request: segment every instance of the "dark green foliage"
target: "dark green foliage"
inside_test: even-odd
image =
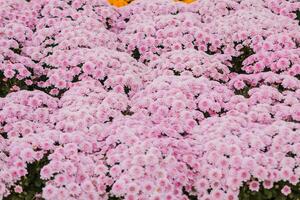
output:
[[[10,91],[11,93],[11,89],[13,86],[17,86],[21,88],[19,89],[29,89],[27,85],[25,84],[23,80],[19,80],[15,78],[7,79],[5,82],[5,78],[2,72],[0,72],[0,97],[5,97]]]
[[[113,196],[109,196],[108,200],[121,200],[124,199],[119,197]],[[113,186],[107,186],[106,191],[108,193],[111,191],[112,187]]]
[[[285,89],[280,83],[277,87],[277,90],[282,93],[284,90],[285,92]]]
[[[9,138],[8,137],[8,136],[6,132],[1,132],[0,135],[1,136],[5,139]]]
[[[185,131],[180,133],[179,134],[183,137],[184,137],[188,135],[189,134]]]
[[[105,24],[107,29],[110,30],[112,27],[110,23],[110,18],[106,18]]]
[[[113,117],[109,117],[109,120],[104,122],[105,123],[112,122],[114,118]]]
[[[237,95],[241,95],[245,97],[245,98],[249,98],[250,97],[248,93],[251,88],[252,87],[246,86],[244,88],[240,90],[236,90],[235,93]]]
[[[136,59],[137,60],[139,60],[141,56],[140,52],[139,52],[138,48],[135,48],[133,52],[132,53],[132,57]]]
[[[129,95],[129,93],[131,90],[132,89],[128,86],[124,86],[124,93],[127,95]]]
[[[22,49],[20,48],[10,48],[10,50],[11,50],[16,54],[20,55],[22,51]]]
[[[46,48],[50,48],[49,47],[53,48],[59,45],[57,44],[59,43],[51,43],[53,44],[48,44],[44,47]]]
[[[184,187],[182,193],[188,197],[189,199],[190,200],[197,200],[198,199],[197,196],[189,194]]]
[[[125,116],[131,116],[135,113],[130,110],[131,107],[129,106],[125,109],[127,110],[122,111],[122,114]]]
[[[45,181],[40,178],[40,172],[43,166],[44,166],[49,163],[49,162],[46,155],[44,158],[38,161],[36,161],[30,164],[28,164],[27,168],[28,174],[25,176],[19,181],[17,185],[19,185],[23,188],[23,192],[19,194],[14,192],[12,187],[11,189],[12,194],[7,197],[3,199],[5,200],[31,200],[36,199],[35,196],[43,191],[42,190],[42,189],[45,185]]]
[[[207,50],[205,52],[209,55],[214,55],[214,52],[210,50],[211,46],[210,42],[207,46]]]
[[[239,198],[241,200],[300,200],[300,186],[299,182],[298,185],[294,186],[283,181],[279,181],[281,182],[276,183],[272,189],[264,189],[261,185],[261,190],[260,188],[259,192],[253,192],[250,190],[246,184],[240,189]],[[287,185],[291,187],[292,191],[291,195],[285,196],[281,193],[281,189],[286,185]]]
[[[297,10],[296,13],[296,20],[298,20],[299,21],[298,24],[300,25],[300,10]]]
[[[109,200],[122,200],[124,198],[114,197],[116,196],[111,196],[110,195]]]
[[[177,71],[173,69],[174,70],[172,70],[175,76],[180,76],[181,74],[181,72],[179,71]]]
[[[250,56],[254,54],[254,51],[249,47],[244,46],[240,51],[242,52],[239,56],[235,57],[232,57],[231,63],[232,65],[231,72],[234,72],[239,74],[243,74],[245,72],[242,69],[243,65],[243,61]]]
[[[102,80],[99,80],[102,85],[104,86],[105,82],[108,78],[106,75]]]

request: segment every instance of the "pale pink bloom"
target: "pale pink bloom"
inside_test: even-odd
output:
[[[55,188],[55,187],[51,185],[48,185],[44,187],[43,190],[42,194],[43,198],[48,199],[53,199],[57,193],[57,188]]]
[[[287,196],[292,192],[290,187],[286,185],[281,189],[281,193],[285,195],[286,196]]]
[[[289,179],[289,182],[294,185],[297,185],[299,182],[299,175],[291,175]]]
[[[254,191],[258,192],[260,188],[260,183],[257,181],[251,181],[249,184],[249,189],[252,191]]]
[[[128,171],[131,177],[135,178],[139,178],[143,176],[144,174],[144,168],[140,166],[133,166],[128,170],[130,171]]]
[[[211,193],[212,198],[217,200],[220,199],[224,199],[225,195],[225,193],[221,190],[213,190]]]
[[[89,193],[90,192],[94,191],[95,187],[94,189],[94,186],[91,181],[87,180],[85,180],[81,185],[82,190]]]
[[[273,182],[269,180],[265,180],[263,183],[263,187],[267,189],[269,189],[273,188]]]
[[[240,80],[236,80],[238,81],[235,81],[234,85],[235,89],[240,90],[244,88],[245,86],[244,82]]]
[[[139,186],[135,183],[131,183],[127,184],[127,192],[131,194],[138,194],[139,192]]]
[[[25,149],[21,151],[20,157],[21,157],[23,161],[30,162],[34,161],[35,157],[35,153],[36,154],[31,148],[25,148]]]
[[[118,196],[120,196],[124,194],[126,190],[126,186],[124,182],[120,181],[117,181],[117,182],[113,184],[112,189],[112,193]]]
[[[44,166],[41,170],[41,178],[44,179],[49,179],[51,177],[52,173],[52,169],[50,167],[46,166]]]
[[[79,195],[81,191],[81,189],[79,185],[75,183],[70,183],[66,185],[67,190],[68,188],[69,193],[75,195]]]
[[[17,193],[22,193],[23,192],[23,188],[22,187],[18,185],[19,186],[15,186],[14,191]]]
[[[4,193],[5,193],[6,189],[5,185],[2,183],[0,183],[0,197],[3,197]]]
[[[11,69],[7,69],[5,70],[4,71],[4,76],[7,78],[13,78],[15,74],[15,73],[16,72]]]

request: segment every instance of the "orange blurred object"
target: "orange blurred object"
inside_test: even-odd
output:
[[[187,3],[191,3],[197,0],[174,0],[177,1]]]
[[[134,0],[108,0],[109,3],[114,6],[118,7],[122,7],[127,5]],[[174,0],[177,1],[187,3],[191,3],[197,0]]]
[[[130,2],[132,1],[122,0],[108,0],[109,3],[114,6],[118,7],[122,7],[128,5],[129,1]]]

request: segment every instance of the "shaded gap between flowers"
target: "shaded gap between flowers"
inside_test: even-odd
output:
[[[19,194],[13,191],[13,188],[10,189],[12,193],[8,196],[3,199],[4,200],[27,200],[40,199],[36,197],[36,196],[42,192],[42,188],[44,188],[46,183],[46,180],[42,180],[40,177],[40,172],[43,167],[49,163],[48,157],[47,153],[42,159],[34,162],[27,165],[27,169],[28,173],[27,175],[22,177],[20,181],[18,181],[16,185],[18,185],[22,187],[23,188],[23,192]]]
[[[233,72],[240,74],[244,74],[245,73],[242,68],[243,66],[243,61],[249,57],[250,56],[254,54],[254,52],[252,48],[245,46],[239,51],[243,52],[238,56],[236,57],[232,57],[231,63],[232,65],[232,69],[231,67],[230,71]]]

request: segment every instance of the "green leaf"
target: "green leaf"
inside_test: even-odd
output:
[[[276,200],[286,200],[288,198],[285,196],[281,195],[277,197]]]

